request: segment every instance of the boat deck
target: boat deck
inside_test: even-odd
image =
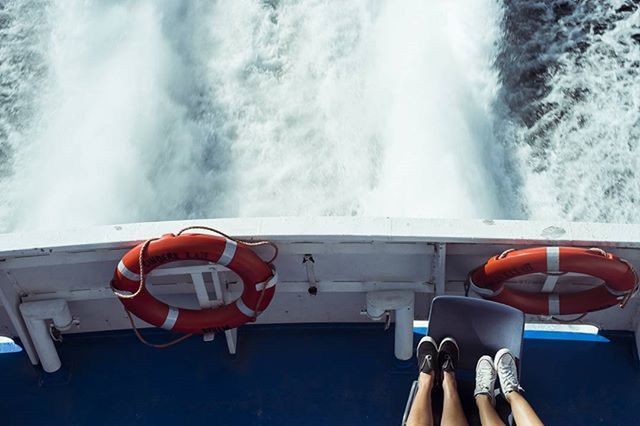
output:
[[[167,349],[153,349],[140,344],[131,331],[108,332],[68,335],[59,347],[64,366],[63,372],[47,375],[32,367],[25,353],[0,354],[0,409],[3,425],[162,425],[191,424],[240,425],[395,425],[400,423],[410,386],[416,375],[415,360],[403,363],[393,358],[393,333],[382,329],[381,324],[324,324],[320,325],[263,325],[244,327],[239,331],[238,355],[229,355],[222,337],[208,344],[195,337]],[[523,360],[522,382],[528,398],[547,425],[585,424],[629,425],[638,423],[640,371],[632,332],[610,332],[597,335],[527,332]],[[143,333],[151,340],[164,341],[170,337],[162,330],[148,330]],[[468,410],[473,410],[471,396],[465,395]],[[424,330],[416,329],[416,342]]]

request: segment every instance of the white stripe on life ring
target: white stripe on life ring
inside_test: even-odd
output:
[[[552,293],[560,277],[560,276],[556,274],[550,275],[547,275],[545,281],[541,290],[542,293]]]
[[[557,293],[551,293],[548,297],[548,307],[549,315],[559,315],[560,313],[559,296]]]
[[[237,246],[237,242],[230,239],[226,239],[224,251],[218,260],[217,263],[223,266],[229,265],[232,261],[235,255]]]
[[[254,317],[254,310],[250,309],[243,301],[242,298],[238,298],[235,303],[237,308],[240,310],[242,314],[250,318]]]
[[[164,322],[161,327],[162,328],[167,330],[171,330],[174,326],[177,321],[179,313],[179,311],[176,307],[169,306],[169,310],[167,314],[167,316]]]
[[[560,247],[546,247],[547,274],[548,273],[552,274],[560,272],[560,268],[559,264],[560,260]]]
[[[270,288],[274,286],[278,283],[278,275],[276,271],[273,271],[273,275],[270,279],[266,281],[266,289]],[[259,282],[261,283],[256,283],[255,286],[256,290],[259,291],[263,289],[265,284],[265,282]]]
[[[118,264],[117,268],[121,275],[125,276],[128,280],[139,282],[140,280],[140,275],[137,273],[135,273],[128,269],[125,265],[122,260],[118,263]]]

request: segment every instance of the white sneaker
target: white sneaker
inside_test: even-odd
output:
[[[506,347],[498,351],[494,360],[494,366],[500,382],[500,385],[503,395],[515,391],[523,391],[519,383],[518,374],[515,357]]]
[[[496,369],[494,367],[494,360],[489,356],[485,355],[479,359],[476,365],[476,374],[474,396],[475,397],[479,395],[489,395],[492,405],[495,405],[495,382],[497,375]]]

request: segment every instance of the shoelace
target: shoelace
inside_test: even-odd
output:
[[[445,354],[445,360],[442,365],[442,369],[445,371],[453,370],[454,369],[454,365],[450,355],[449,354]]]
[[[492,389],[491,388],[492,383],[495,379],[493,371],[493,367],[486,363],[482,363],[478,369],[478,373],[476,380],[476,384],[481,392],[490,393]]]
[[[421,366],[420,367],[420,371],[424,371],[424,369],[427,364],[427,362],[432,360],[432,355],[426,355],[423,361]]]

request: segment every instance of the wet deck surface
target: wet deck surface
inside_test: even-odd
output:
[[[139,343],[131,331],[101,333],[67,336],[59,348],[65,371],[43,381],[44,374],[30,364],[24,353],[0,354],[0,414],[3,425],[176,425],[183,424],[248,425],[396,425],[400,423],[410,385],[415,378],[416,363],[400,363],[393,358],[393,331],[384,332],[379,324],[363,325],[300,325],[246,327],[240,330],[237,356],[228,356],[224,339],[220,335],[210,344],[194,338],[168,349],[151,349]],[[604,333],[602,337],[590,340],[549,340],[547,335],[529,335],[525,340],[522,381],[527,397],[547,425],[594,424],[621,425],[637,424],[640,401],[640,367],[636,359],[634,339],[632,333]],[[161,331],[146,332],[150,340],[163,341],[169,337]],[[469,409],[473,410],[472,395],[464,395]]]

